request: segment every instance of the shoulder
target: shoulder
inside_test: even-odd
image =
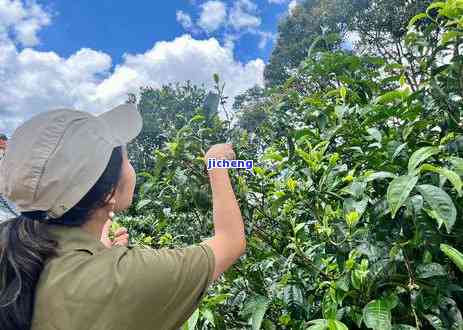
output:
[[[155,249],[130,246],[126,247],[119,246],[103,250],[93,254],[89,251],[82,250],[70,251],[49,260],[46,264],[39,281],[38,289],[64,292],[74,295],[80,292],[97,296],[110,295],[115,291],[122,291],[126,288],[134,292],[138,291],[141,293],[146,290],[162,291],[169,290],[188,278],[193,281],[203,279],[209,283],[214,269],[214,259],[212,250],[204,243],[183,248],[167,249]]]
[[[194,268],[203,268],[207,269],[214,266],[214,259],[213,252],[209,246],[205,244],[198,244],[180,248],[164,248],[160,249],[144,248],[134,246],[130,247],[119,247],[112,253],[107,254],[106,258],[115,258],[118,265],[121,269],[134,270],[144,270],[148,271],[153,270],[157,271],[149,275],[153,277],[160,277],[167,276],[171,278],[179,271],[188,271]],[[138,275],[135,272],[134,276]]]

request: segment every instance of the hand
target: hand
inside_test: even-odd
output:
[[[236,157],[235,153],[231,144],[216,144],[211,147],[206,153],[204,159],[205,157],[205,161],[207,164],[208,159],[213,158],[223,160],[232,160],[236,159]]]
[[[110,229],[111,231],[112,222],[111,220],[107,220],[103,227],[102,233],[100,241],[108,248],[112,248],[114,246],[128,246],[129,235],[127,229],[124,227],[120,227],[114,234],[114,238],[112,241],[109,236]]]

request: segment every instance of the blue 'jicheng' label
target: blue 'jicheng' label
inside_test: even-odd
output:
[[[253,160],[224,160],[220,159],[218,160],[214,158],[209,158],[207,164],[207,168],[208,170],[216,168],[220,168],[243,169],[250,171],[253,169]]]

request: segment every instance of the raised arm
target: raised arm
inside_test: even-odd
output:
[[[239,257],[244,254],[246,247],[246,243],[243,219],[229,178],[228,169],[215,169],[209,169],[209,177],[212,190],[213,200],[213,207],[214,237],[205,242],[212,248],[215,256],[216,265],[214,275],[215,280],[225,271],[234,264]],[[235,154],[230,144],[218,144],[210,148],[205,157],[206,163],[209,158],[222,159],[235,159]]]

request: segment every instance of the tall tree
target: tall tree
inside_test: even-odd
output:
[[[187,123],[195,115],[198,108],[202,107],[206,94],[205,89],[187,82],[183,84],[165,85],[160,88],[142,87],[138,98],[134,95],[129,95],[129,102],[136,103],[143,118],[144,126],[142,132],[132,143],[129,149],[130,155],[137,170],[141,171],[153,167],[153,156],[152,152],[157,148],[161,148],[164,144],[173,134]]]
[[[403,41],[407,31],[407,27],[412,17],[419,13],[423,12],[433,0],[368,0],[368,5],[362,8],[353,15],[349,23],[349,29],[358,33],[359,41],[357,45],[361,50],[369,52],[371,54],[378,55],[398,61],[402,54],[398,48]]]
[[[403,38],[406,33],[408,23],[411,18],[425,9],[432,0],[305,0],[294,9],[290,15],[280,22],[278,40],[265,71],[266,83],[268,87],[283,83],[307,55],[312,44],[315,50],[334,50],[345,46],[344,41],[352,42],[351,36],[356,34],[359,41],[353,45],[355,50],[371,55],[381,55],[388,61],[390,60],[400,64],[403,59],[412,60],[403,50]]]
[[[290,75],[292,70],[296,68],[303,59],[305,59],[310,48],[319,37],[323,37],[315,43],[315,48],[319,50],[332,50],[340,47],[343,37],[348,31],[348,26],[350,13],[356,9],[366,6],[367,0],[306,0],[296,6],[289,15],[280,22],[278,30],[279,34],[277,44],[272,53],[269,63],[266,68],[264,73],[267,86],[273,86],[283,83]]]

